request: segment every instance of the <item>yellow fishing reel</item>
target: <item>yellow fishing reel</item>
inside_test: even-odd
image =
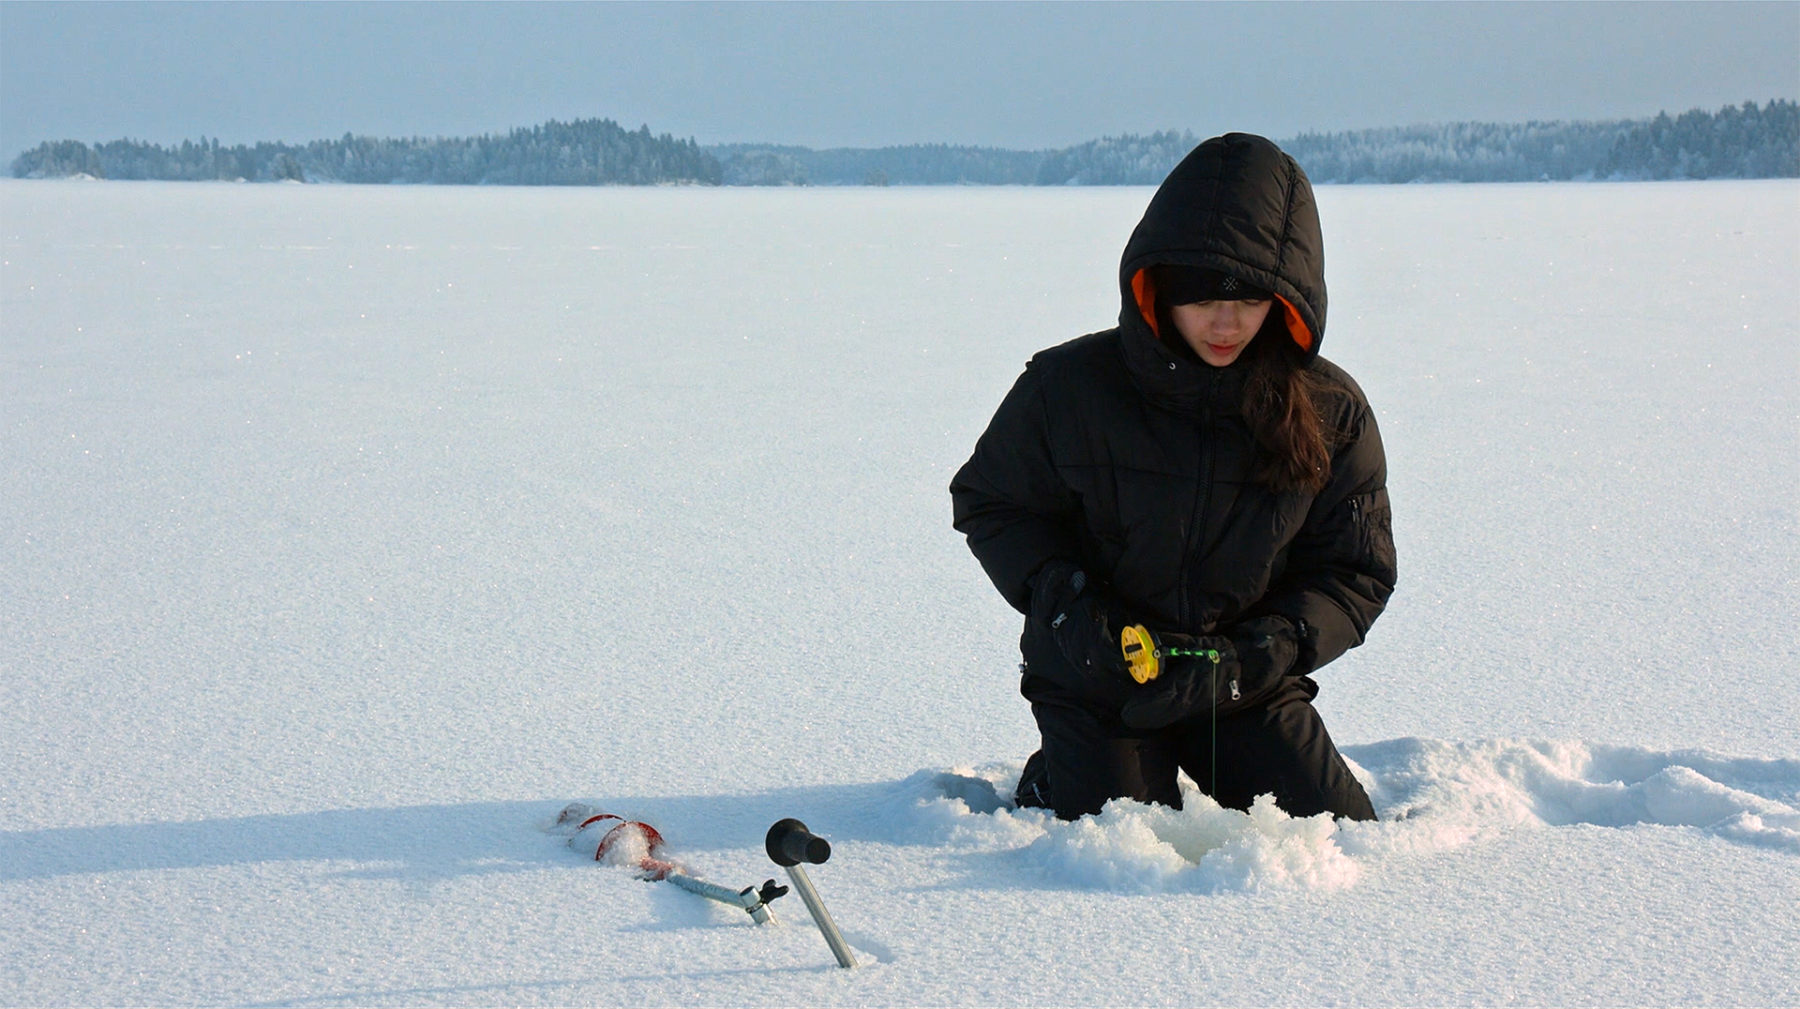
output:
[[[1126,626],[1121,633],[1121,647],[1131,675],[1137,683],[1142,684],[1155,680],[1160,674],[1161,650],[1153,633],[1142,624]]]

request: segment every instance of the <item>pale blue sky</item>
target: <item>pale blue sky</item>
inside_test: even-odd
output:
[[[1109,134],[1175,128],[1205,135],[1234,128],[1272,135],[1437,121],[1611,118],[1800,95],[1800,3],[1271,3],[1057,4],[45,3],[0,1],[0,159],[47,139],[174,141],[207,135],[229,142],[304,140],[344,134],[450,135],[500,131],[549,119],[601,117],[705,142],[760,141],[837,147],[937,142],[1022,147],[1062,146]]]

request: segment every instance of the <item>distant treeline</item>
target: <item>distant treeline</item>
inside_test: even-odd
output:
[[[1696,109],[1672,118],[1664,112],[1653,119],[1592,122],[1469,123],[1309,134],[1280,141],[1316,183],[1377,183],[1800,177],[1800,103],[1777,99],[1759,107],[1753,101],[1712,112]],[[1156,185],[1200,139],[1190,132],[1169,132],[1104,138],[1066,149],[1031,152],[943,146],[814,151],[805,148],[744,145],[705,148],[722,160],[727,185],[824,185],[961,183],[1055,185]]]
[[[1379,182],[1579,180],[1641,180],[1800,177],[1800,103],[1773,100],[1760,108],[1752,101],[1711,113],[1696,108],[1673,118],[1664,113],[1650,120],[1572,123],[1464,124],[1302,135],[1283,144],[1315,182]]]
[[[610,120],[583,120],[515,130],[502,136],[398,140],[351,136],[299,146],[273,143],[226,147],[205,139],[168,147],[124,139],[92,146],[76,141],[46,143],[14,160],[13,176],[133,179],[552,185],[696,183],[710,185],[1155,185],[1200,139],[1188,131],[1110,137],[1059,150],[1031,151],[940,145],[818,150],[793,146],[739,144],[704,147],[642,128],[631,133]],[[1379,183],[1800,177],[1800,102],[1774,100],[1637,120],[1503,124],[1465,123],[1301,135],[1281,142],[1317,183]]]
[[[721,161],[725,184],[754,186],[807,185],[948,185],[964,184],[1035,185],[1044,152],[936,144],[885,147],[876,149],[840,148],[817,150],[794,146],[736,144],[710,146],[704,149]]]
[[[570,185],[693,183],[716,185],[722,182],[720,163],[691,140],[652,136],[647,125],[632,133],[609,119],[551,123],[473,138],[387,139],[344,135],[341,139],[313,141],[302,146],[277,143],[228,146],[204,138],[169,147],[125,139],[89,146],[77,141],[49,142],[18,157],[12,165],[13,176],[30,178],[86,175],[107,179],[294,181],[364,183]]]

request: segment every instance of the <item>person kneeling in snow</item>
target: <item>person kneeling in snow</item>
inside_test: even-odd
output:
[[[1295,161],[1261,136],[1230,134],[1203,142],[1178,165],[1154,195],[1121,258],[1121,324],[1034,355],[951,484],[955,525],[1006,601],[1026,615],[1021,687],[1041,731],[1042,748],[1029,759],[1015,799],[1072,820],[1121,796],[1179,807],[1178,768],[1222,805],[1242,809],[1266,792],[1289,814],[1374,819],[1371,803],[1335,748],[1315,708],[1312,672],[1361,642],[1397,581],[1383,450],[1373,414],[1354,379],[1317,355],[1327,314],[1322,241],[1311,185]],[[1121,633],[1141,625],[1161,661],[1158,676],[1138,684],[1122,650]]]

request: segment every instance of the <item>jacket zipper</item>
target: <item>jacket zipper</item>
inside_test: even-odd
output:
[[[1201,462],[1195,496],[1195,503],[1189,517],[1187,534],[1184,538],[1183,571],[1179,580],[1180,590],[1180,617],[1184,628],[1194,626],[1189,587],[1193,555],[1204,526],[1216,461],[1216,452],[1213,442],[1213,402],[1217,395],[1221,379],[1216,369],[1208,369],[1213,372],[1208,378],[1209,386],[1202,400],[1199,427]]]

